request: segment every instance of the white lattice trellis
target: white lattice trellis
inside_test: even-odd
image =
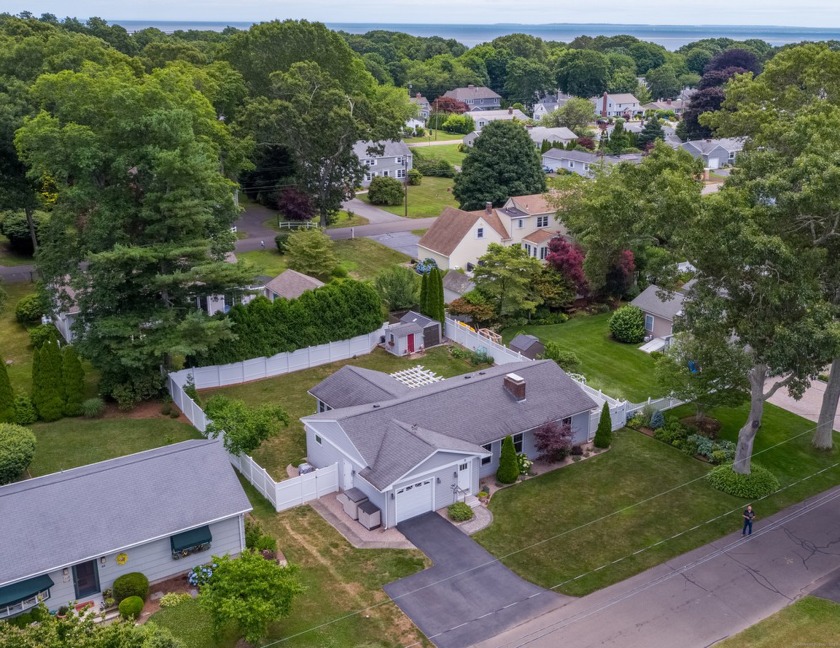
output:
[[[425,370],[421,364],[411,368],[395,372],[390,375],[410,388],[414,388],[432,384],[444,379],[430,370]]]

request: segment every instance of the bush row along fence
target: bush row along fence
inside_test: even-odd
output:
[[[205,434],[209,420],[203,410],[184,392],[184,387],[191,378],[197,388],[201,389],[231,385],[276,376],[362,355],[368,354],[375,348],[384,332],[384,326],[366,335],[265,358],[260,358],[224,365],[187,369],[170,373],[167,382],[168,390],[175,404],[201,433]],[[270,476],[268,472],[248,455],[227,454],[231,464],[279,511],[303,504],[339,489],[338,465],[334,464],[294,478],[277,482]]]
[[[647,402],[638,404],[616,399],[586,384],[585,378],[573,374],[569,374],[597,404],[599,408],[591,413],[589,431],[590,440],[594,437],[600,419],[601,409],[606,401],[609,406],[613,432],[624,427],[628,419],[647,406],[661,410],[667,410],[682,404],[682,401],[668,397],[657,399],[648,398]],[[461,322],[447,318],[445,325],[445,334],[447,338],[473,350],[485,350],[499,365],[530,360],[521,354],[482,336]]]

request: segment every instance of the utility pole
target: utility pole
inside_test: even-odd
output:
[[[407,155],[403,157],[404,175],[404,214],[405,218],[408,218],[408,188],[409,184],[408,171],[408,162],[409,156]]]

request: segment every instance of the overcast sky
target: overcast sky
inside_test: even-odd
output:
[[[578,0],[424,0],[417,2],[406,0],[198,0],[142,0],[131,2],[108,0],[0,0],[0,11],[16,13],[26,9],[37,15],[45,12],[54,13],[60,18],[69,15],[83,19],[92,16],[115,20],[263,21],[278,18],[302,18],[326,22],[459,23],[517,23],[528,24],[601,22],[605,23],[766,25],[840,28],[840,3],[836,0],[806,0],[799,2],[787,0],[635,0],[628,2],[582,2]]]

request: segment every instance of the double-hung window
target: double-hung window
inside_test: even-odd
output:
[[[479,239],[483,239],[484,237],[484,229],[483,227],[479,227],[476,231],[476,238]]]
[[[481,459],[481,465],[489,465],[492,461],[492,444],[486,444],[482,446],[486,451],[491,453],[491,455]]]
[[[522,432],[517,434],[513,435],[514,448],[517,454],[522,453],[523,451],[523,440],[524,436]]]

